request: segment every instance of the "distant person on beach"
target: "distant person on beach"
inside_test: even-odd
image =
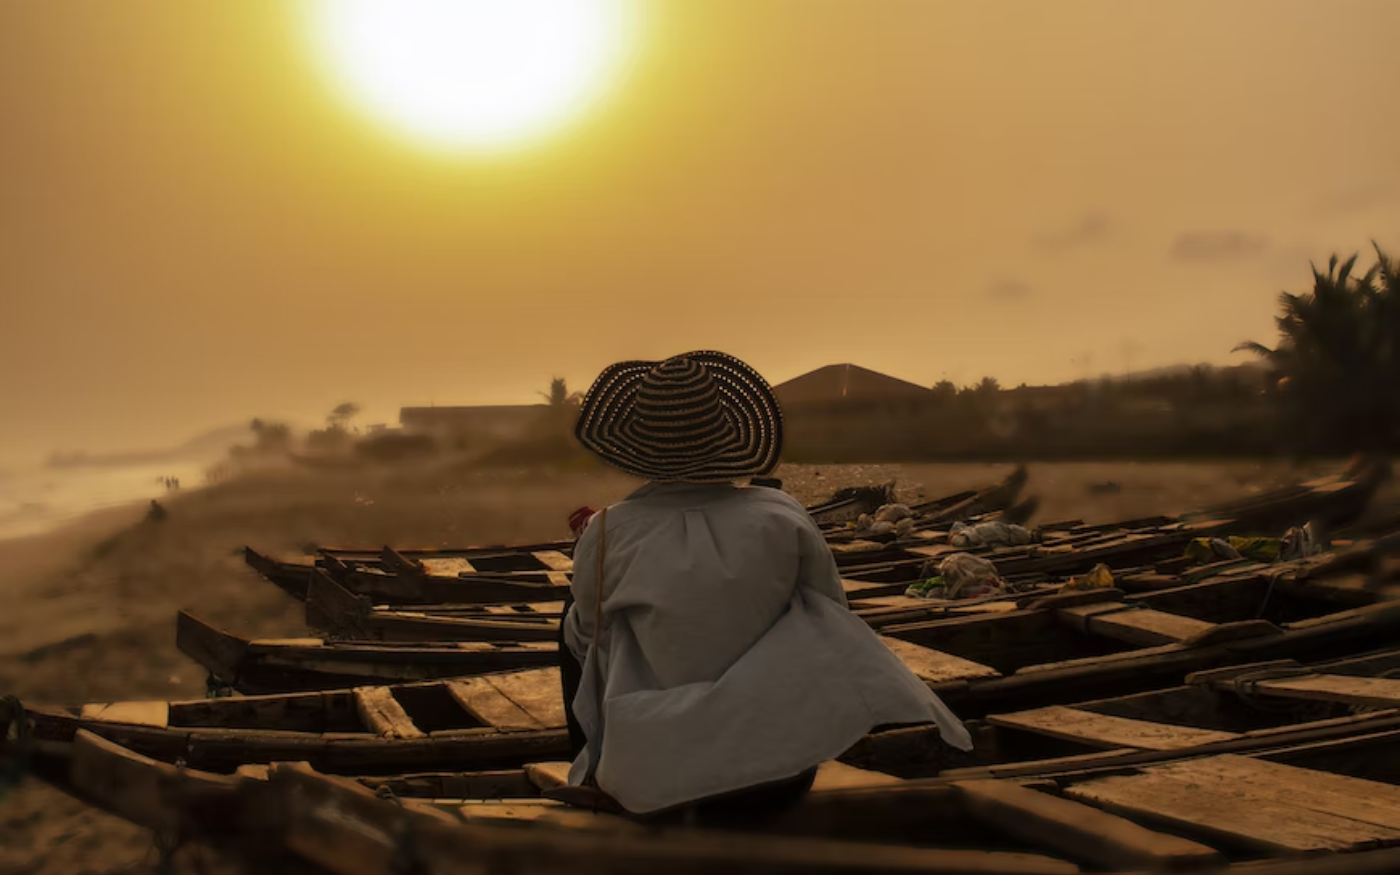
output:
[[[751,367],[723,353],[696,352],[661,362],[627,362],[606,368],[582,402],[575,432],[582,446],[615,467],[649,482],[626,499],[593,515],[585,507],[570,520],[582,528],[574,553],[573,600],[561,625],[561,673],[575,759],[568,779],[572,786],[592,786],[627,812],[650,821],[715,826],[761,826],[803,799],[820,763],[836,758],[877,725],[936,724],[946,744],[971,750],[970,734],[940,700],[849,610],[835,561],[819,529],[800,503],[779,489],[735,485],[735,481],[767,475],[777,464],[782,442],[782,413],[769,385]]]

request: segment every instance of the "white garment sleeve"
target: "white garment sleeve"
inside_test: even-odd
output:
[[[803,508],[799,525],[799,586],[806,586],[847,608],[848,603],[834,555],[816,523]]]
[[[590,522],[578,540],[573,551],[573,572],[571,586],[574,602],[564,620],[564,640],[581,665],[593,640],[596,591],[597,527]]]

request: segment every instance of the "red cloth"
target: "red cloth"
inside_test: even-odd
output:
[[[598,512],[594,509],[586,506],[575,511],[569,515],[569,526],[576,538],[581,534],[588,521]]]

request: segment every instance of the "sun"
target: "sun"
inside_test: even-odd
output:
[[[347,99],[363,111],[424,143],[461,151],[495,151],[514,148],[543,137],[577,119],[607,91],[628,57],[634,29],[633,0],[308,0],[307,25],[318,56]]]

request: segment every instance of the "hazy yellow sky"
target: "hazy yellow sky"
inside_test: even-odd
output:
[[[1307,260],[1380,242],[1400,251],[1400,3],[1395,0],[691,0],[645,3],[642,55],[604,105],[563,137],[508,159],[466,161],[427,154],[365,119],[331,92],[283,0],[195,3],[188,0],[12,0],[0,4],[0,454],[56,447],[100,449],[175,441],[201,429],[260,415],[309,420],[344,399],[361,401],[373,421],[392,420],[399,404],[524,403],[556,373],[582,388],[609,361],[715,347],[746,358],[776,382],[829,362],[851,361],[922,383],[996,376],[1005,384],[1053,382],[1111,370],[1188,361],[1236,361],[1229,349],[1244,337],[1270,341],[1277,291],[1307,285]]]

